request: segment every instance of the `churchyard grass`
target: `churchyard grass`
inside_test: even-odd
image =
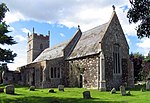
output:
[[[82,96],[83,91],[87,90],[88,89],[80,88],[65,88],[65,90],[64,92],[60,91],[59,92],[57,88],[53,88],[56,93],[48,93],[49,89],[35,89],[35,91],[29,91],[29,87],[25,87],[15,86],[15,94],[13,95],[4,93],[0,93],[0,103],[54,103],[56,102],[51,102],[57,100],[61,103],[150,103],[150,91],[141,92],[140,90],[136,90],[132,91],[131,89],[131,96],[121,96],[120,92],[118,90],[116,94],[110,94],[110,90],[109,92],[100,92],[97,90],[89,90],[91,94],[92,99],[83,99],[83,94]],[[0,87],[2,87],[1,85]]]

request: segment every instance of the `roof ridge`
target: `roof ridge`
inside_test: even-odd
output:
[[[83,34],[86,32],[90,31],[99,27],[105,25],[109,23],[109,21],[107,22],[102,24],[94,27],[90,29],[83,32]]]

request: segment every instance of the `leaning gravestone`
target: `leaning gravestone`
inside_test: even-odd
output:
[[[146,83],[146,90],[150,90],[150,82],[149,79]]]
[[[116,89],[114,87],[111,91],[111,94],[115,94],[116,93]]]
[[[14,85],[7,85],[6,88],[6,94],[14,94],[15,90],[15,89]]]
[[[0,88],[0,93],[3,93],[4,92],[4,88]]]
[[[64,85],[58,85],[58,90],[60,91],[64,91]]]
[[[86,99],[91,99],[90,91],[84,91],[83,94],[83,98]]]
[[[125,96],[126,94],[125,87],[124,86],[120,86],[120,91],[122,96]]]

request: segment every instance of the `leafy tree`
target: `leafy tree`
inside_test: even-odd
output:
[[[134,75],[135,83],[137,81],[141,81],[142,79],[142,72],[143,68],[142,65],[144,57],[142,54],[138,53],[133,53],[135,54],[131,53],[130,55],[130,59],[133,63],[134,67]]]
[[[150,78],[150,52],[149,50],[148,57],[147,55],[144,59],[143,65],[143,69],[142,73],[143,75],[143,79],[145,79],[146,80],[149,76]]]
[[[128,19],[129,17],[129,22],[132,23],[139,23],[137,22],[141,23],[137,26],[136,31],[137,29],[137,34],[138,38],[148,37],[149,39],[150,35],[150,0],[129,0],[131,5],[131,7],[128,11],[127,16]]]
[[[17,43],[14,41],[12,36],[9,36],[5,34],[10,32],[8,29],[9,25],[6,24],[4,20],[3,22],[3,18],[5,17],[5,14],[8,10],[9,12],[9,10],[5,4],[4,3],[0,4],[0,44],[3,45],[12,45]],[[5,62],[10,63],[14,61],[14,57],[16,57],[16,53],[12,53],[14,52],[9,49],[8,50],[6,49],[2,49],[0,46],[0,62]]]

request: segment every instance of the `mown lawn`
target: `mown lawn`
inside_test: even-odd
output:
[[[110,92],[100,92],[97,90],[89,90],[91,93],[92,99],[87,99],[89,100],[83,99],[82,92],[88,89],[78,88],[65,88],[65,91],[63,92],[58,91],[57,88],[55,88],[53,89],[57,92],[55,93],[49,93],[48,90],[50,89],[37,89],[34,91],[29,91],[29,88],[27,87],[16,87],[15,89],[15,93],[14,95],[10,95],[5,93],[0,93],[0,103],[53,103],[51,102],[57,100],[61,103],[150,103],[150,91],[140,92],[142,91],[131,91],[132,96],[121,96],[118,90],[116,94],[110,94]],[[56,102],[52,102],[54,103],[56,103]]]

